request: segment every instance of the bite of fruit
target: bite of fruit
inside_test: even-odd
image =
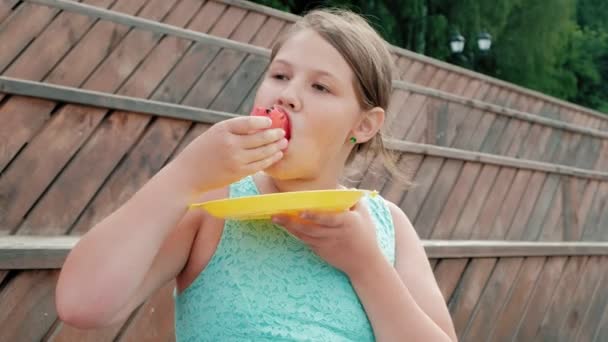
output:
[[[288,115],[285,111],[278,108],[270,107],[272,108],[258,107],[254,107],[250,115],[255,116],[267,116],[272,120],[272,124],[270,128],[282,128],[285,132],[285,138],[290,141],[291,135],[291,126]]]

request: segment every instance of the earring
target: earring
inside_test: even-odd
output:
[[[352,144],[356,144],[357,142],[356,136],[355,138],[353,135],[350,139],[350,141]]]

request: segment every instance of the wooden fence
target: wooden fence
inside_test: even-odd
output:
[[[172,340],[173,322],[172,284],[168,284],[125,321],[100,331],[81,331],[58,322],[54,306],[54,286],[63,257],[79,236],[120,205],[195,137],[215,122],[247,112],[268,61],[268,48],[296,17],[243,1],[163,0],[16,1],[0,0],[0,237],[0,321],[0,341],[40,341]],[[396,117],[389,122],[391,137],[387,144],[399,155],[399,165],[410,173],[417,186],[410,191],[380,172],[361,171],[354,185],[377,190],[404,209],[423,240],[461,341],[512,340],[603,341],[608,339],[608,142],[608,121],[599,113],[395,48],[396,76],[390,112]],[[375,159],[357,163],[360,170],[374,169]]]

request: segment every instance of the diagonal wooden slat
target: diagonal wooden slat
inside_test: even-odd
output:
[[[264,56],[269,56],[269,50],[246,44],[237,42],[227,39],[221,38],[203,33],[177,27],[163,23],[134,16],[114,11],[104,9],[72,1],[62,0],[26,0],[26,1],[35,3],[53,8],[74,12],[114,22],[120,24],[138,28],[157,33],[169,35],[198,42],[214,45],[220,47],[231,49],[237,49],[243,52]]]
[[[574,132],[605,139],[608,138],[608,132],[582,126],[550,118],[546,118],[536,115],[530,114],[526,112],[499,105],[494,103],[490,103],[454,94],[448,91],[442,91],[422,86],[415,83],[400,81],[394,81],[393,86],[399,89],[406,90],[418,94],[431,97],[453,103],[493,113],[497,115],[515,118],[525,121],[536,123],[562,130]],[[497,134],[501,131],[496,129],[493,132]],[[505,91],[504,95],[508,94]]]

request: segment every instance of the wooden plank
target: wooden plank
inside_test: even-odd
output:
[[[601,322],[598,326],[594,334],[593,342],[598,342],[605,341],[608,337],[608,311],[606,308],[602,317]]]
[[[0,269],[7,270],[36,269],[53,269],[60,268],[64,261],[67,254],[79,239],[75,237],[23,237],[7,236],[5,237],[0,237]]]
[[[437,118],[438,122],[444,122],[445,130],[445,141],[442,145],[448,146],[453,146],[454,140],[462,137],[463,136],[470,135],[476,126],[476,118],[472,116],[472,112],[465,106],[456,105],[447,103],[442,103],[446,108],[445,118],[440,116]],[[464,90],[464,96],[474,97],[480,90],[480,86],[479,82],[470,82]],[[440,133],[443,130],[439,130]]]
[[[443,163],[443,159],[434,157],[425,157],[413,181],[416,185],[416,187],[406,193],[402,202],[398,204],[408,216],[414,220],[433,183],[435,178]]]
[[[460,278],[464,273],[468,259],[460,260],[462,259],[434,259],[438,260],[437,265],[434,270],[434,273],[437,283],[445,301],[447,302],[460,282]]]
[[[173,292],[176,284],[172,281],[156,292],[143,304],[136,317],[116,340],[123,342],[156,341],[167,341],[174,337],[174,309]]]
[[[508,230],[511,226],[515,217],[515,214],[520,202],[521,201],[528,186],[528,183],[532,175],[532,172],[527,170],[518,170],[496,217],[494,218],[492,226],[492,231],[489,237],[495,239],[504,239]]]
[[[395,114],[385,126],[385,130],[387,135],[392,137],[399,138],[405,137],[416,119],[416,118],[424,115],[425,97],[417,97],[413,98],[410,93],[395,92],[396,95],[405,95],[405,99],[399,100],[399,107],[396,107]],[[382,189],[385,185],[387,180],[387,176],[382,167],[382,157],[378,155],[373,158],[365,172],[359,185],[360,187]],[[415,80],[421,84],[426,84],[446,75],[434,74],[432,77],[426,74],[423,74]]]
[[[583,233],[582,240],[593,240],[597,238],[601,231],[604,227],[599,227],[599,223],[600,215],[602,209],[608,201],[608,183],[602,182],[599,186],[594,197],[594,199],[589,209],[587,215],[583,218]]]
[[[433,239],[446,239],[450,238],[458,220],[463,207],[464,206],[469,195],[473,189],[473,185],[481,169],[481,164],[466,162],[463,167],[459,177],[450,194],[446,202],[451,205],[445,205],[434,227],[430,236]]]
[[[27,0],[29,1],[72,12],[80,13],[89,16],[107,20],[112,22],[145,30],[148,32],[163,35],[168,35],[229,49],[236,49],[243,52],[264,56],[269,56],[270,50],[218,37],[165,24],[151,18],[137,17],[122,13],[103,9],[72,1],[64,0]],[[246,12],[245,10],[231,6],[230,11]]]
[[[499,169],[498,167],[491,165],[483,165],[479,175],[471,191],[471,194],[475,194],[469,196],[464,206],[459,219],[454,228],[451,235],[451,239],[466,239],[470,237],[472,233],[472,228],[480,213],[482,206],[486,200]]]
[[[537,198],[536,202],[525,227],[526,229],[521,233],[520,238],[524,240],[537,240],[544,227],[543,223],[553,199],[559,199],[556,193],[560,185],[560,177],[552,174],[547,176],[540,193]],[[516,231],[510,230],[511,236],[517,236]]]
[[[391,182],[385,184],[382,188],[378,189],[384,198],[394,203],[400,203],[405,195],[408,186],[402,182],[393,179]],[[407,175],[408,179],[413,179],[424,157],[425,156],[420,155],[404,153],[400,157],[397,163],[397,168]]]
[[[67,12],[61,12],[45,29],[41,34],[37,36],[34,40],[9,67],[4,71],[4,76],[33,80],[39,80],[43,78],[73,46],[75,46],[94,23],[94,18],[89,17]],[[116,0],[88,0],[83,2],[101,8],[106,8],[113,4]],[[51,40],[54,44],[48,44]]]
[[[226,111],[233,112],[238,112],[240,106],[239,99],[243,99],[241,103],[245,100],[248,94],[243,91],[248,90],[250,92],[255,89],[258,81],[264,76],[268,63],[266,59],[254,56],[248,56],[242,65],[224,88],[221,94],[212,103],[211,108],[225,108]],[[277,37],[283,28],[284,22],[270,17],[264,24],[251,43],[260,46],[270,46]]]
[[[16,11],[13,7],[17,6],[18,0],[3,0],[1,1],[0,2],[0,25],[4,20],[4,19],[11,15],[12,13]]]
[[[551,301],[555,293],[563,293],[566,289],[573,288],[576,284],[577,276],[587,261],[588,257],[570,257],[564,268],[563,272],[556,271],[553,267],[545,267],[530,298],[528,305],[520,320],[518,328],[514,335],[516,340],[527,341],[533,339],[543,319],[544,314]],[[561,269],[560,263],[556,261],[555,269]]]
[[[395,64],[395,74],[392,79],[402,79],[403,75],[412,65],[413,63],[412,59],[401,56],[398,56],[398,60]]]
[[[464,162],[455,160],[446,160],[442,166],[440,171],[416,217],[409,217],[421,238],[427,238],[431,235],[432,229],[435,225],[441,211],[446,205],[449,193],[458,179],[461,170],[463,166]]]
[[[600,325],[603,313],[608,305],[608,263],[605,257],[602,263],[603,265],[601,272],[602,279],[598,283],[594,293],[590,299],[590,305],[589,307],[582,317],[582,323],[577,330],[574,339],[576,341],[593,341],[593,335]]]
[[[130,30],[131,28],[106,21],[97,21],[93,26],[78,43],[65,56],[51,71],[45,80],[50,83],[58,84],[67,86],[78,87],[93,73],[95,69],[106,57],[110,55]],[[118,1],[111,9],[129,14],[138,14],[144,7],[146,1],[140,0],[134,1]]]
[[[517,170],[512,168],[501,168],[498,173],[495,180],[478,217],[472,227],[472,236],[478,239],[485,239],[495,237],[500,238],[504,238],[504,230],[496,226],[496,222],[500,211],[504,208],[506,196],[512,187]]]
[[[112,341],[120,332],[124,322],[119,322],[103,328],[95,329],[79,329],[69,325],[64,324],[61,320],[57,320],[54,325],[49,331],[43,340],[55,342],[90,341]]]
[[[93,131],[103,117],[103,113],[91,111],[88,107],[68,106],[63,108],[52,117],[45,129],[32,140],[19,156],[4,173],[0,181],[0,207],[4,208],[5,214],[0,216],[2,234],[11,233],[19,224],[24,216],[57,173],[59,172],[86,139],[89,133]],[[84,134],[61,134],[65,132],[81,132]],[[23,177],[24,171],[28,174],[27,178]],[[44,159],[39,157],[45,155]]]
[[[401,76],[401,80],[406,80],[412,82],[418,74],[423,69],[425,64],[417,61],[413,61],[411,65],[409,67]]]
[[[518,274],[518,270],[522,262],[522,258],[507,258],[503,263],[497,264],[483,291],[473,313],[469,313],[468,325],[467,329],[460,335],[463,340],[480,341],[487,340],[491,332],[492,324],[501,306],[496,304],[503,303],[506,299],[511,285]],[[491,269],[491,265],[480,265],[487,269]],[[476,266],[475,259],[468,268]]]
[[[54,290],[58,275],[58,271],[30,271],[26,272],[22,272],[9,283],[0,295],[0,306],[4,309],[0,311],[0,325],[2,328],[2,338],[8,341],[39,341],[45,334],[56,318],[54,294]]]
[[[545,174],[537,172],[534,172],[530,178],[524,194],[521,198],[521,200],[518,204],[518,208],[515,214],[514,219],[507,232],[506,238],[510,240],[519,240],[526,228],[526,225],[530,216],[537,198],[545,180]]]
[[[483,143],[483,141],[496,117],[496,116],[487,112],[482,112],[484,113],[479,113],[480,119],[478,124],[475,130],[467,140],[466,144],[464,144],[463,149],[474,151],[480,151]]]
[[[195,84],[186,97],[184,102],[195,107],[205,107],[212,103],[225,84],[246,56],[243,52],[223,49],[216,57],[207,70]],[[250,28],[244,29],[248,26],[241,26],[239,34],[253,35],[261,25],[263,18],[249,16],[244,20],[252,19]],[[235,13],[235,21],[240,22],[247,13]],[[247,41],[253,37],[246,37]]]
[[[450,146],[456,148],[465,148],[469,146],[469,142],[481,121],[483,114],[482,110],[473,109],[466,112],[466,117],[461,125],[457,126],[458,132],[451,141]],[[481,86],[476,91],[473,96],[476,98],[480,98],[485,97],[488,91],[488,87]]]
[[[560,177],[560,182],[555,193],[554,197],[549,200],[550,203],[540,230],[537,234],[537,239],[543,241],[547,241],[566,240],[565,237],[566,232],[564,220],[565,213],[568,209],[567,205],[564,201],[564,188],[568,186],[568,179],[564,177]]]
[[[597,181],[586,181],[583,186],[579,187],[582,189],[579,200],[575,202],[571,200],[571,204],[573,212],[572,221],[568,225],[569,234],[567,234],[567,240],[578,240],[583,234],[584,219],[587,215],[590,208],[599,184]],[[583,183],[580,179],[578,183]]]
[[[0,90],[12,94],[22,95],[71,103],[95,106],[103,108],[125,110],[141,113],[161,115],[167,117],[195,121],[201,121],[207,123],[214,123],[235,116],[234,114],[179,105],[144,99],[132,96],[118,95],[96,91],[46,84],[38,82],[18,80],[0,76]],[[146,89],[146,87],[139,87],[143,91],[150,91],[154,89]],[[142,77],[150,77],[147,75],[138,75]],[[127,82],[127,86],[135,83]],[[132,89],[132,87],[125,87],[125,89]]]
[[[0,73],[2,73],[30,42],[42,32],[46,26],[59,12],[57,9],[52,9],[47,7],[29,4],[23,4],[12,16],[2,23],[2,30],[0,30],[0,40],[3,44],[0,53]]]
[[[531,293],[541,273],[546,258],[541,257],[535,258],[528,258],[521,268],[508,297],[502,301],[504,304],[500,307],[498,312],[494,315],[495,319],[494,324],[490,324],[491,330],[487,340],[494,341],[504,341],[509,340],[512,333],[516,331],[519,320]]]
[[[508,258],[546,256],[608,256],[608,242],[552,242],[485,240],[429,240],[423,239],[422,244],[430,260],[431,259],[447,259],[487,258],[503,257]],[[0,237],[0,269],[7,270],[40,269],[54,269],[61,268],[65,258],[82,236],[82,234],[69,236],[59,235],[15,235]],[[144,175],[136,183],[145,183]],[[39,227],[40,230],[50,230],[49,228]],[[126,196],[121,196],[119,200],[124,201]],[[118,180],[113,180],[111,185],[115,185]]]
[[[578,329],[582,327],[584,323],[584,316],[588,309],[592,304],[592,300],[603,275],[606,270],[602,263],[606,263],[606,259],[601,257],[591,257],[581,278],[579,285],[573,296],[565,296],[573,298],[569,304],[555,302],[553,310],[549,311],[540,329],[539,334],[544,337],[549,337],[554,336],[561,341],[571,341],[576,340]],[[554,328],[548,331],[549,326]],[[568,313],[564,315],[564,310]]]
[[[493,260],[484,258],[471,260],[471,264],[475,263],[476,265],[489,267],[472,267],[469,265],[464,272],[460,281],[452,296],[448,298],[448,306],[457,335],[462,337],[467,328],[469,321],[469,313],[473,310],[479,296],[482,291],[484,286],[492,271]]]
[[[50,118],[50,112],[54,104],[49,101],[27,98],[19,96],[14,96],[0,107],[0,122],[3,122],[0,126],[0,174],[22,148],[39,130]]]
[[[195,43],[189,46],[183,56],[158,88],[157,94],[154,98],[161,101],[177,103],[181,103],[186,94],[196,81],[200,74],[192,71],[197,70],[204,72],[218,52],[220,48],[213,46],[209,46],[202,43]],[[205,32],[210,32],[219,36],[227,36],[234,30],[234,26],[229,26],[223,18],[230,14],[227,13],[222,14],[225,8],[221,5],[213,1],[205,2],[199,15],[197,15],[190,25],[190,29]]]
[[[33,120],[25,122],[21,127],[26,129],[26,133],[21,136],[17,135],[16,144],[13,146],[17,147],[8,153],[9,156],[14,154],[31,136],[33,134],[37,131],[48,117],[55,104],[51,102],[29,99],[31,100],[23,100],[24,98],[14,97],[6,103],[4,108],[13,108],[18,109],[24,106],[32,106],[22,110],[27,114],[27,119],[31,118]],[[72,73],[64,74],[66,79],[74,77],[84,79],[86,75],[75,76],[82,70],[76,70]],[[14,119],[4,120],[9,123],[6,128],[10,128],[12,132],[19,132],[20,128],[11,125]],[[136,10],[140,5],[135,1],[129,1],[128,3],[135,7],[125,7],[124,10]],[[31,110],[35,110],[38,114],[34,117],[29,114]],[[90,61],[94,60],[94,58],[86,58],[85,60]],[[11,111],[2,113],[5,114],[10,115]],[[7,137],[7,139],[12,140],[12,137]],[[82,124],[87,124],[87,122],[82,122]],[[16,103],[12,103],[12,101],[17,101]],[[64,158],[63,153],[61,158]]]
[[[152,32],[140,30],[131,30],[117,46],[111,54],[107,56],[97,68],[95,73],[91,76],[83,86],[83,88],[93,90],[107,92],[112,92],[118,90],[118,94],[126,94],[120,91],[121,86],[163,36]],[[164,2],[155,0],[151,0],[142,10],[139,15],[150,20],[162,20],[170,14],[171,7],[174,2]]]
[[[429,115],[427,107],[429,106],[430,99],[429,97],[425,97],[422,102],[419,110],[413,122],[403,137],[406,140],[417,142],[426,142],[425,133],[429,128]],[[440,87],[441,90],[459,93],[463,91],[466,85],[462,80],[456,77],[449,78],[449,75],[448,78]]]
[[[15,187],[21,187],[21,182],[27,182],[27,191],[20,191],[15,195],[9,196],[8,213],[1,221],[5,229],[14,229],[22,219],[24,214],[29,210],[34,202],[65,164],[78,149],[105,116],[106,111],[100,109],[94,110],[79,106],[66,106],[61,112],[55,115],[49,124],[24,151],[13,166],[0,181],[0,194],[10,194]],[[103,80],[90,79],[84,85],[93,88],[105,88],[113,92],[113,86],[122,83],[120,79],[128,75],[116,75],[117,79],[111,79],[107,74]],[[144,50],[146,41],[153,45],[155,41],[149,33],[139,32],[133,32],[128,36],[139,41],[139,46]],[[105,68],[96,70],[99,72],[105,72],[109,74],[112,68],[124,67],[124,61],[129,59],[130,55],[126,52],[121,60],[115,59],[113,63],[107,63]],[[155,17],[164,17],[167,9],[155,5],[155,1],[162,0],[153,0],[146,8],[157,8],[156,15],[151,9],[150,16]],[[137,135],[126,137],[122,135],[118,139],[109,141],[119,145],[125,141],[135,139]],[[38,170],[28,179],[24,179],[20,176],[23,170]],[[125,94],[138,95],[139,88],[125,90]],[[112,120],[105,124],[115,125],[121,122]],[[59,132],[82,132],[82,134],[63,134]],[[61,136],[63,140],[61,144],[57,144],[57,136]],[[46,157],[40,161],[41,150]],[[101,150],[112,151],[106,147]]]
[[[598,266],[596,257],[589,257],[576,271],[574,275],[570,278],[564,279],[559,283],[555,293],[550,304],[545,311],[544,316],[537,329],[536,336],[544,336],[553,340],[563,341],[563,336],[557,335],[564,322],[564,318],[567,317],[568,310],[572,307],[572,303],[575,298],[581,294],[578,293],[579,285],[583,279],[588,280],[584,275],[588,273],[588,269],[596,270]],[[586,293],[583,295],[591,295]]]

